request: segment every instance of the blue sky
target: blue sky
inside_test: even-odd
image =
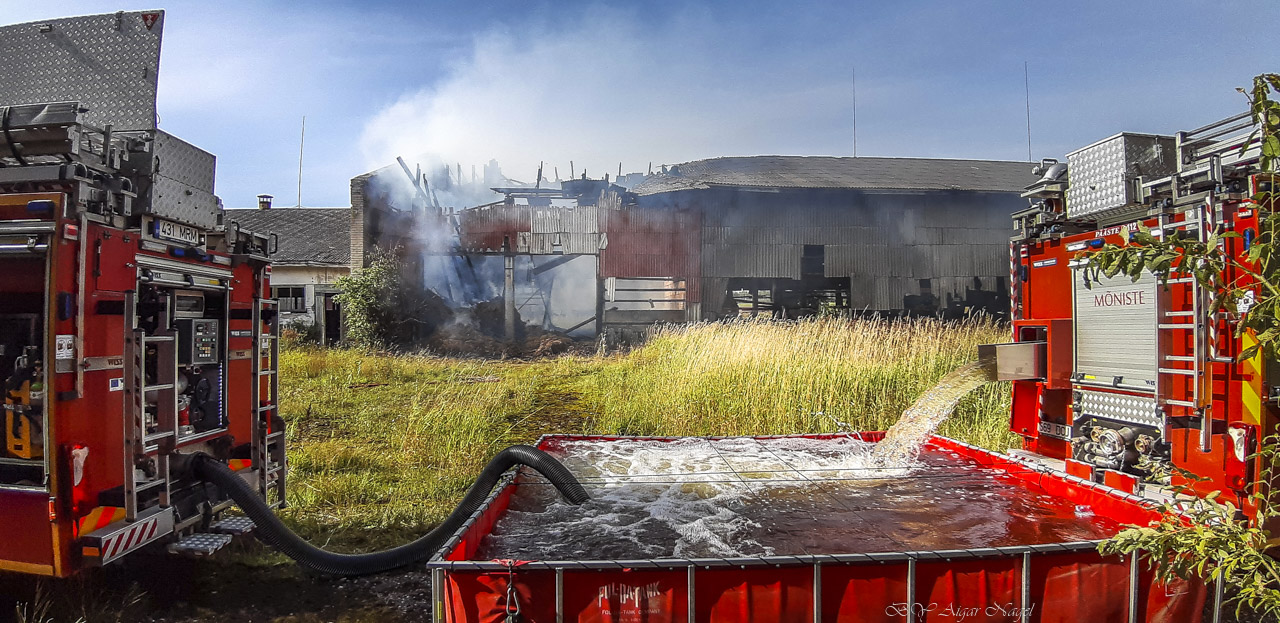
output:
[[[1243,110],[1244,100],[1234,89],[1262,71],[1280,71],[1280,48],[1227,24],[1280,25],[1280,3],[1264,1],[1067,2],[972,1],[807,3],[723,2],[705,3],[440,2],[146,2],[0,0],[0,24],[124,9],[166,8],[159,105],[161,127],[218,155],[217,191],[228,207],[249,207],[259,192],[274,193],[280,206],[296,203],[299,125],[308,117],[301,203],[310,206],[348,206],[349,178],[392,162],[397,154],[413,161],[461,163],[465,171],[496,157],[509,177],[533,181],[539,161],[566,178],[570,164],[593,175],[646,170],[647,166],[722,155],[776,154],[849,155],[852,150],[852,75],[856,66],[858,155],[1022,159],[1027,157],[1023,62],[1030,65],[1033,158],[1055,157],[1119,131],[1166,133],[1195,127]]]

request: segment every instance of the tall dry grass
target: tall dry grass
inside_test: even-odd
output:
[[[1008,326],[989,319],[946,321],[935,319],[821,318],[797,322],[751,321],[698,324],[664,329],[643,348],[601,369],[594,379],[598,414],[591,428],[608,433],[682,435],[780,434],[837,430],[841,421],[853,430],[882,430],[893,424],[910,403],[947,373],[975,358],[978,344],[1008,340]],[[1015,440],[1007,431],[1008,386],[990,384],[964,400],[941,432],[984,447],[1006,447]]]

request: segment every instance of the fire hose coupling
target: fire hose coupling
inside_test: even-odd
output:
[[[1127,447],[1137,439],[1137,432],[1129,427],[1114,429],[1095,426],[1089,432],[1090,439],[1097,445],[1101,453],[1109,456],[1123,453]]]
[[[196,462],[213,458],[204,453],[183,454],[175,452],[169,455],[169,463],[170,477],[176,480],[194,476],[194,467]]]

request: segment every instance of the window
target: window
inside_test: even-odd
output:
[[[801,260],[801,276],[815,276],[820,277],[825,275],[825,245],[804,245]]]
[[[272,287],[273,294],[279,302],[279,309],[283,312],[306,312],[305,286],[283,286],[281,287]]]
[[[608,309],[626,311],[677,311],[686,309],[686,281],[678,278],[650,277],[618,278],[609,277],[605,281],[605,300],[614,303]]]

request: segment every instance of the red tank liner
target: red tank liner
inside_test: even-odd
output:
[[[516,597],[523,620],[535,622],[726,621],[847,621],[923,623],[929,621],[1014,622],[1043,623],[1076,621],[1199,622],[1208,590],[1199,581],[1163,586],[1135,558],[1101,557],[1092,541],[954,550],[735,558],[567,561],[470,561],[505,509],[523,475],[509,475],[431,563],[436,621],[502,621],[507,614],[509,589]],[[934,448],[949,451],[1089,508],[1095,513],[1125,523],[1145,524],[1159,514],[1150,502],[1120,491],[942,437],[931,438]],[[672,437],[545,436],[538,447],[553,452],[566,441],[601,440],[676,440]],[[878,442],[883,433],[860,433],[859,438]],[[823,440],[845,435],[802,435]]]

